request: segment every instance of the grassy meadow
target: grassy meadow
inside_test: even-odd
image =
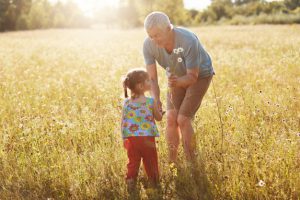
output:
[[[0,199],[132,199],[132,194],[128,194],[124,180],[127,161],[126,152],[122,145],[119,126],[123,91],[120,78],[131,68],[143,66],[142,45],[146,35],[143,29],[133,30],[52,30],[0,33]],[[179,165],[175,167],[169,164],[167,158],[167,148],[164,136],[165,119],[158,124],[161,135],[158,141],[159,163],[161,179],[159,189],[148,188],[141,168],[138,184],[139,192],[138,196],[142,199],[254,199],[300,199],[300,29],[300,25],[278,26],[263,25],[261,26],[213,26],[193,28],[212,58],[216,74],[210,87],[194,120],[194,124],[198,145],[198,162],[196,170],[192,170],[185,161],[182,148],[180,146]],[[165,72],[159,68],[159,79],[164,107],[167,88]]]

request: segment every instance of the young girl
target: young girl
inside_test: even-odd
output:
[[[128,72],[123,82],[123,84],[126,100],[125,98],[123,109],[121,126],[122,136],[124,140],[124,146],[127,151],[128,159],[126,181],[129,189],[134,189],[140,165],[142,159],[147,176],[151,183],[154,184],[158,183],[159,176],[158,169],[158,161],[155,141],[155,137],[159,136],[158,130],[155,123],[155,120],[160,121],[162,118],[162,114],[159,110],[157,105],[153,98],[146,97],[144,93],[150,90],[150,80],[147,72],[142,69],[135,69]],[[129,99],[127,93],[127,87],[131,92],[131,96]]]

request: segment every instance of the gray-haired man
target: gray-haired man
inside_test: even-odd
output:
[[[202,100],[210,84],[214,71],[212,65],[211,58],[200,43],[196,35],[188,30],[177,27],[173,27],[167,15],[161,12],[152,12],[145,18],[144,26],[149,37],[145,38],[143,49],[144,59],[146,64],[146,68],[150,76],[151,82],[151,91],[152,95],[161,108],[160,93],[157,76],[157,69],[156,62],[165,69],[167,70],[169,87],[167,101],[167,120],[166,137],[169,149],[169,158],[171,162],[175,162],[176,160],[179,143],[179,128],[180,130],[185,154],[188,160],[194,160],[196,142],[194,138],[194,131],[192,125],[192,120],[196,112],[199,108]]]

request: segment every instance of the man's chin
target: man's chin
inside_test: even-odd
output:
[[[164,45],[162,44],[157,44],[158,47],[163,48],[164,48]]]

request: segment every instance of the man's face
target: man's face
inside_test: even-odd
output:
[[[169,27],[164,30],[161,30],[161,29],[157,27],[155,27],[151,28],[151,29],[147,31],[148,35],[158,46],[164,48],[168,41],[168,37],[170,29]]]

